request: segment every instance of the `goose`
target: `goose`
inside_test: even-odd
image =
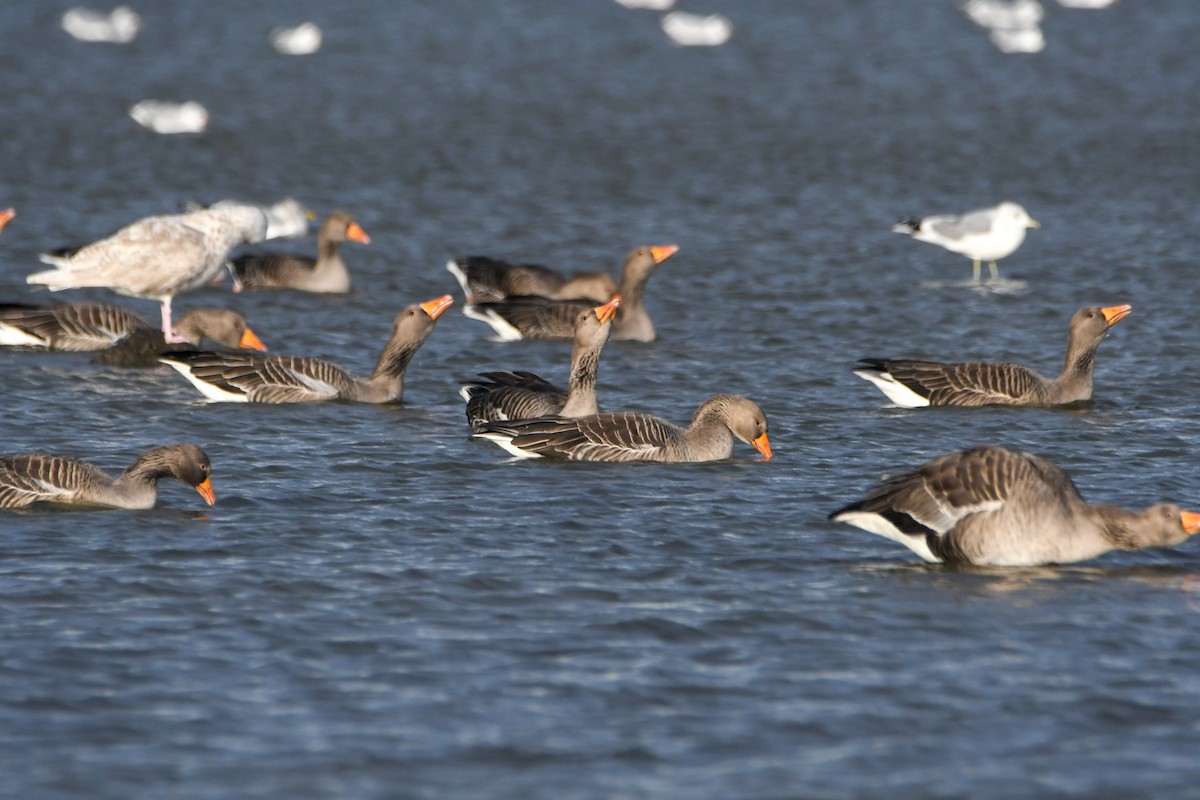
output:
[[[101,304],[76,303],[57,305],[0,304],[0,346],[36,347],[50,350],[75,352],[114,351],[137,339],[139,349],[150,350],[156,356],[168,347],[161,332],[146,320],[121,307]],[[261,350],[267,349],[238,312],[220,309],[196,309],[181,316],[176,325],[177,332],[191,345],[199,345],[206,337],[228,347]]]
[[[558,300],[537,296],[513,296],[497,302],[468,304],[464,309],[465,316],[485,322],[494,329],[498,341],[512,341],[522,339],[569,339],[573,337],[575,321],[579,313],[595,305],[587,300]],[[621,298],[621,309],[614,323],[611,336],[612,340],[654,341],[657,333],[644,305],[644,288],[653,270],[680,249],[676,244],[637,247],[626,256],[617,292]]]
[[[166,134],[202,133],[208,126],[210,118],[207,109],[197,101],[178,102],[153,99],[146,99],[136,103],[128,109],[129,116],[142,127],[155,133]]]
[[[734,437],[752,445],[764,455],[764,462],[772,457],[765,415],[757,405],[745,397],[721,394],[708,398],[697,410],[688,429],[655,416],[633,412],[612,412],[572,418],[554,417],[483,424],[474,436],[492,441],[514,456],[521,458],[543,457],[579,461],[689,463],[719,461],[732,457]]]
[[[1066,356],[1062,372],[1055,378],[1048,378],[1027,367],[1010,363],[974,362],[950,364],[923,361],[862,358],[853,373],[876,385],[894,404],[902,407],[1011,405],[1016,406],[1049,406],[1088,402],[1092,399],[1094,359],[1099,343],[1111,327],[1131,313],[1131,305],[1105,307],[1085,307],[1075,312],[1070,321]]]
[[[224,267],[229,253],[237,244],[261,242],[266,230],[266,215],[259,207],[243,205],[144,218],[125,227],[110,236],[64,255],[43,254],[42,259],[57,268],[27,276],[27,283],[46,285],[52,291],[89,287],[103,287],[123,295],[158,300],[161,306],[162,328],[167,344],[187,342],[172,328],[171,303],[174,296],[208,284]]]
[[[572,417],[592,415],[599,413],[595,387],[600,354],[611,333],[611,323],[620,304],[620,297],[616,296],[608,303],[580,313],[577,317],[568,391],[564,391],[531,372],[491,372],[481,374],[482,380],[463,386],[460,393],[467,402],[466,413],[472,430],[478,430],[484,423],[508,420],[528,419],[553,415]]]
[[[1162,503],[1138,512],[1084,501],[1070,477],[1056,465],[1036,455],[992,446],[981,446],[940,456],[915,470],[887,480],[861,500],[831,513],[830,520],[846,523],[902,543],[928,562],[988,566],[1027,566],[1084,561],[1111,551],[1178,545],[1200,530],[1200,514]]]
[[[579,273],[568,279],[553,270],[535,264],[515,264],[484,256],[471,256],[463,259],[448,261],[446,267],[456,278],[462,288],[468,304],[500,301],[510,296],[535,295],[558,299],[577,299],[600,303],[616,293],[617,282],[607,273]]]
[[[287,288],[319,293],[349,293],[351,286],[350,275],[340,253],[341,242],[349,240],[366,245],[370,243],[370,238],[361,226],[345,212],[333,211],[325,218],[317,233],[318,258],[270,252],[244,255],[235,258],[232,263],[235,277],[248,289]]]
[[[399,402],[403,395],[405,371],[411,359],[432,331],[435,321],[453,303],[450,294],[405,308],[395,319],[391,334],[370,377],[359,377],[328,361],[312,358],[288,356],[259,356],[191,350],[162,355],[160,361],[176,369],[210,401],[280,404],[342,400],[367,403]]]
[[[1014,202],[1003,202],[994,207],[979,209],[958,215],[947,214],[905,219],[893,226],[892,231],[909,235],[914,239],[939,245],[950,251],[964,255],[973,261],[973,281],[978,284],[981,279],[981,261],[988,261],[991,279],[999,279],[997,261],[1011,254],[1022,244],[1027,228],[1040,228],[1040,223],[1033,219],[1023,207]]]
[[[196,489],[209,506],[215,503],[209,458],[199,447],[190,443],[154,447],[144,452],[123,472],[114,479],[92,464],[67,456],[42,453],[25,454],[0,458],[0,509],[19,509],[38,503],[75,506],[104,507],[140,510],[153,508],[157,498],[157,482],[170,476]]]

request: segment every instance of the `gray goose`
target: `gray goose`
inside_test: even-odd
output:
[[[447,268],[457,279],[464,292],[468,304],[500,301],[511,296],[531,295],[548,297],[554,299],[578,299],[601,303],[618,291],[616,281],[606,273],[578,273],[569,279],[550,269],[536,264],[515,264],[484,256],[470,256],[464,259],[447,261]]]
[[[182,214],[147,217],[123,228],[111,236],[62,255],[43,254],[43,259],[58,268],[27,276],[27,283],[47,285],[52,291],[89,287],[104,287],[123,295],[158,300],[161,306],[162,330],[168,343],[184,343],[172,326],[171,303],[173,296],[209,284],[225,266],[229,253],[237,244],[262,241],[266,228],[266,216],[260,208],[246,205],[201,210]]]
[[[585,300],[555,300],[543,296],[511,296],[498,302],[469,304],[463,309],[466,316],[486,322],[497,334],[496,339],[502,341],[525,339],[570,339],[574,334],[574,325],[578,314],[595,304]],[[657,266],[679,250],[677,245],[641,246],[630,252],[626,258],[617,292],[622,299],[622,306],[614,324],[611,336],[612,340],[654,341],[656,332],[644,305],[644,289],[650,275]]]
[[[1011,254],[1023,243],[1026,228],[1039,228],[1040,224],[1030,216],[1022,206],[1013,202],[1004,202],[994,207],[975,210],[961,214],[947,214],[905,219],[893,226],[893,232],[906,234],[917,240],[939,245],[948,250],[972,258],[974,283],[979,283],[981,278],[981,261],[988,261],[991,279],[998,279],[997,261]]]
[[[18,304],[0,304],[0,345],[44,348],[49,350],[79,352],[101,351],[100,362],[130,366],[155,365],[158,355],[176,345],[168,345],[160,331],[144,319],[121,307],[102,304],[77,303],[41,306]],[[176,323],[176,332],[192,346],[198,345],[206,338],[228,347],[261,350],[267,349],[238,312],[220,309],[196,309],[183,315]]]
[[[600,354],[611,333],[611,322],[621,302],[619,294],[606,304],[580,313],[577,317],[568,391],[564,391],[531,372],[491,372],[481,374],[482,380],[463,386],[460,394],[467,400],[466,415],[473,431],[487,422],[527,419],[554,415],[572,417],[592,415],[599,412],[595,388]]]
[[[1066,358],[1062,372],[1055,378],[1048,378],[1027,367],[1010,363],[972,362],[952,364],[910,360],[863,358],[854,373],[877,386],[894,403],[901,407],[950,406],[975,407],[988,405],[1043,406],[1090,402],[1093,392],[1093,368],[1096,349],[1109,328],[1131,313],[1131,305],[1106,307],[1085,307],[1075,312],[1070,321]]]
[[[708,399],[696,410],[689,428],[683,428],[656,416],[633,412],[604,413],[576,418],[550,417],[528,420],[484,424],[474,436],[492,441],[513,455],[522,458],[543,457],[579,461],[689,463],[718,461],[732,457],[734,437],[753,445],[768,460],[772,457],[765,415],[757,405],[745,397],[721,394]]]
[[[279,404],[342,400],[367,403],[398,402],[403,396],[405,371],[412,358],[432,331],[436,320],[453,303],[450,294],[405,308],[395,319],[390,337],[377,361],[374,371],[367,377],[357,376],[326,360],[289,356],[259,356],[201,351],[185,351],[163,355],[159,360],[178,370],[206,397],[213,401]]]
[[[341,254],[341,243],[348,240],[366,245],[370,243],[370,238],[360,225],[344,212],[335,210],[325,218],[317,233],[318,253],[317,258],[271,252],[242,255],[232,261],[235,276],[244,287],[251,289],[272,289],[285,288],[318,293],[348,293],[351,288],[350,275]]]
[[[197,445],[177,444],[151,448],[140,455],[135,462],[115,479],[97,467],[72,457],[40,453],[19,455],[0,458],[0,509],[19,509],[38,503],[131,509],[149,509],[154,507],[157,497],[157,482],[163,478],[173,477],[196,490],[210,506],[216,502],[211,483],[211,466],[207,456]]]
[[[1027,566],[1084,561],[1111,551],[1178,545],[1200,530],[1200,513],[1185,511],[1173,505],[1158,504],[1139,512],[1085,502],[1067,474],[1049,461],[1031,454],[988,445],[943,455],[908,473],[887,480],[863,499],[830,514],[830,520],[847,523],[904,544],[928,562],[990,566]]]

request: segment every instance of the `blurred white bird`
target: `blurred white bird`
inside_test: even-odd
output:
[[[718,14],[705,16],[677,11],[665,15],[661,21],[662,30],[676,43],[685,46],[715,46],[723,44],[732,36],[733,24],[728,18]]]
[[[316,216],[314,211],[305,207],[293,198],[286,198],[270,206],[257,206],[265,213],[267,220],[267,228],[264,240],[279,238],[294,238],[308,234],[309,224]],[[245,205],[254,205],[230,199],[225,199],[212,204],[210,208],[221,208]]]
[[[306,22],[291,28],[281,27],[272,29],[267,36],[272,46],[278,53],[286,55],[306,55],[316,52],[322,44],[322,33],[319,27],[313,22]]]
[[[626,8],[635,9],[668,10],[674,5],[675,0],[617,0],[615,1]]]
[[[127,113],[142,127],[160,134],[199,133],[205,130],[209,122],[208,112],[199,102],[191,101],[181,103],[156,100],[143,100],[130,107]]]
[[[1000,51],[1006,53],[1034,53],[1039,52],[1045,48],[1045,37],[1040,25],[1018,28],[998,28],[990,30],[989,37]]]
[[[135,38],[141,27],[141,17],[127,6],[118,6],[107,14],[97,11],[80,7],[70,9],[63,14],[60,25],[65,31],[77,40],[87,42],[102,42],[120,44],[129,43]]]
[[[1012,29],[1027,28],[1038,25],[1043,20],[1044,10],[1038,0],[968,0],[963,6],[963,12],[978,25],[991,29],[1003,28]]]

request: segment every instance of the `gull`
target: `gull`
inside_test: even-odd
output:
[[[237,244],[261,242],[266,228],[266,217],[262,210],[253,206],[236,206],[179,214],[147,217],[130,224],[108,237],[66,253],[44,254],[42,259],[56,268],[27,276],[27,283],[45,285],[53,291],[89,287],[104,287],[123,295],[158,300],[161,306],[162,330],[167,342],[173,344],[187,341],[173,329],[171,321],[171,301],[174,296],[208,284],[225,266],[230,252]]]
[[[980,282],[981,261],[988,261],[991,279],[998,279],[997,261],[1015,251],[1023,241],[1026,228],[1040,228],[1040,223],[1030,217],[1023,207],[1013,202],[1004,202],[994,207],[975,210],[959,215],[947,214],[905,219],[893,226],[893,232],[908,234],[915,239],[939,245],[950,251],[972,258],[974,282]]]

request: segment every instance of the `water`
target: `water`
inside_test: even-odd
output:
[[[678,242],[682,250],[650,279],[648,304],[661,340],[606,348],[599,381],[605,407],[649,410],[684,423],[700,400],[720,390],[750,395],[767,411],[776,458],[764,465],[743,445],[732,462],[700,466],[510,464],[495,446],[468,440],[457,384],[481,369],[525,368],[563,382],[568,350],[554,343],[493,344],[486,327],[450,309],[411,366],[404,403],[394,406],[244,407],[208,404],[172,370],[108,370],[71,354],[0,353],[4,452],[70,451],[116,471],[155,442],[196,441],[212,456],[218,505],[207,510],[191,489],[164,482],[156,511],[6,515],[0,522],[0,795],[17,798],[237,797],[480,798],[1089,797],[1198,796],[1200,555],[1195,544],[1046,570],[962,571],[923,566],[893,543],[824,519],[886,473],[968,445],[991,442],[1035,450],[1065,467],[1087,497],[1136,508],[1164,498],[1197,509],[1195,320],[1200,16],[1191,4],[1140,0],[1089,13],[1047,4],[1045,52],[1004,56],[950,2],[710,3],[738,26],[729,45],[710,50],[670,47],[652,14],[605,2],[259,2],[143,3],[144,33],[128,48],[76,44],[55,26],[65,2],[0,4],[0,196],[19,216],[0,236],[0,296],[41,302],[23,282],[41,249],[97,238],[138,217],[228,196],[267,202],[292,194],[317,210],[348,209],[372,236],[370,247],[345,246],[358,291],[346,298],[208,290],[179,298],[179,309],[218,304],[241,309],[273,351],[320,356],[369,372],[398,308],[456,289],[445,259],[480,252],[578,269],[614,269],[634,244]],[[849,370],[859,356],[1014,359],[1052,373],[1060,367],[1069,315],[1082,304],[1134,305],[1099,350],[1096,401],[1088,412],[896,409]],[[1043,224],[1001,267],[1005,292],[969,288],[969,261],[888,231],[897,217],[987,206],[1017,199]],[[137,130],[123,109],[146,96],[203,101],[215,120],[203,137],[160,137]],[[267,49],[266,31],[311,18],[324,29],[325,47],[312,58],[280,58]],[[87,290],[53,298],[121,302],[153,318],[154,304]],[[311,252],[312,238],[279,246]]]

